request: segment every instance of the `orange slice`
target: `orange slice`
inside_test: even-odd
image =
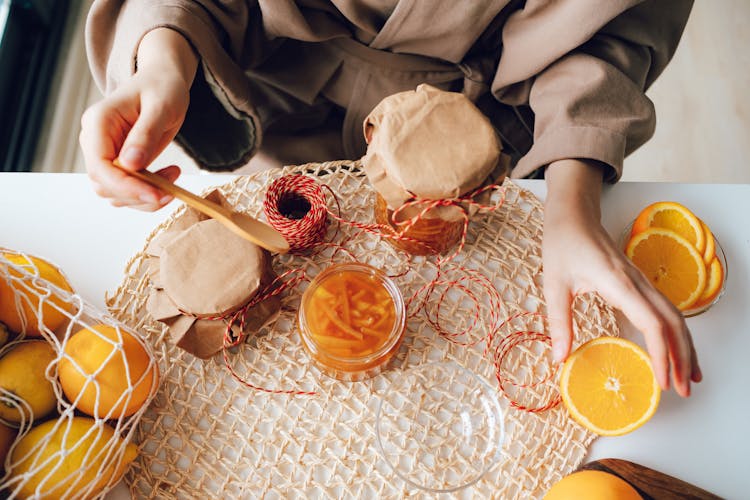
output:
[[[708,267],[708,275],[705,288],[703,293],[693,307],[701,307],[713,301],[720,292],[724,278],[724,270],[718,257],[714,257]]]
[[[713,234],[707,225],[701,220],[701,223],[705,236],[706,243],[704,252],[703,253],[703,258],[706,265],[709,266],[714,258],[716,257],[715,252],[715,242]]]
[[[702,255],[705,250],[706,238],[701,221],[687,208],[676,202],[657,202],[645,208],[634,221],[631,236],[633,237],[649,228],[660,228],[672,230],[690,242]]]
[[[703,257],[689,241],[673,231],[659,228],[649,228],[631,238],[626,248],[626,254],[660,292],[664,294],[678,309],[683,310],[690,308],[701,296],[706,285],[707,272]]]
[[[588,429],[600,435],[610,436],[621,435],[632,431],[641,426],[653,416],[659,403],[661,391],[655,377],[648,355],[637,344],[624,339],[612,337],[601,337],[583,344],[565,361],[561,372],[560,385],[562,399],[572,418]]]

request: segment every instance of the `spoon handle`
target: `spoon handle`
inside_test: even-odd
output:
[[[147,170],[134,171],[126,170],[127,173],[174,196],[193,208],[222,223],[233,232],[257,245],[270,251],[283,254],[289,251],[289,245],[283,235],[270,226],[248,215],[236,213],[204,198],[198,196],[170,182],[162,177]],[[119,168],[123,167],[116,158],[112,163]]]
[[[213,218],[220,219],[229,219],[230,215],[226,209],[210,201],[200,197],[170,182],[162,177],[147,170],[134,171],[128,170],[127,173],[170,194],[207,215]],[[117,167],[122,168],[119,162],[116,160],[113,162]]]

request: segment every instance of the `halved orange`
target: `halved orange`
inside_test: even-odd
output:
[[[705,250],[706,238],[701,221],[686,207],[676,202],[655,202],[643,209],[634,222],[630,237],[633,237],[649,228],[660,228],[672,230],[690,242],[702,255]]]
[[[562,399],[572,418],[586,428],[600,435],[610,436],[621,435],[632,431],[641,426],[653,416],[659,403],[661,391],[656,379],[648,356],[645,351],[633,342],[621,338],[609,337],[600,337],[584,344],[574,351],[563,365],[560,381]]]
[[[701,220],[701,224],[705,235],[706,244],[705,249],[703,253],[703,258],[706,265],[709,266],[714,258],[716,257],[715,252],[715,243],[713,234],[707,225]]]
[[[631,238],[626,248],[626,254],[660,292],[662,292],[679,310],[686,310],[699,300],[706,286],[707,272],[703,257],[689,241],[675,232],[670,230],[658,228],[649,228]]]
[[[708,267],[708,275],[705,288],[702,294],[693,307],[701,307],[713,301],[720,292],[724,278],[724,271],[719,259],[715,255]]]

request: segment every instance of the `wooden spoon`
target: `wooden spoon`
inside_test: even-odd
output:
[[[133,171],[123,169],[127,173],[174,196],[193,208],[220,222],[236,234],[269,251],[283,254],[289,252],[289,245],[283,235],[270,226],[246,214],[232,211],[192,193],[147,170]],[[118,167],[122,168],[120,162],[114,159],[113,164]]]

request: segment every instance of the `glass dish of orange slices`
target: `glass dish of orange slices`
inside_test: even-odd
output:
[[[647,206],[625,230],[622,236],[622,247],[627,256],[646,276],[657,289],[661,292],[687,317],[699,314],[707,310],[718,301],[725,291],[727,276],[727,264],[723,249],[707,225],[686,207],[676,202],[662,201]]]

